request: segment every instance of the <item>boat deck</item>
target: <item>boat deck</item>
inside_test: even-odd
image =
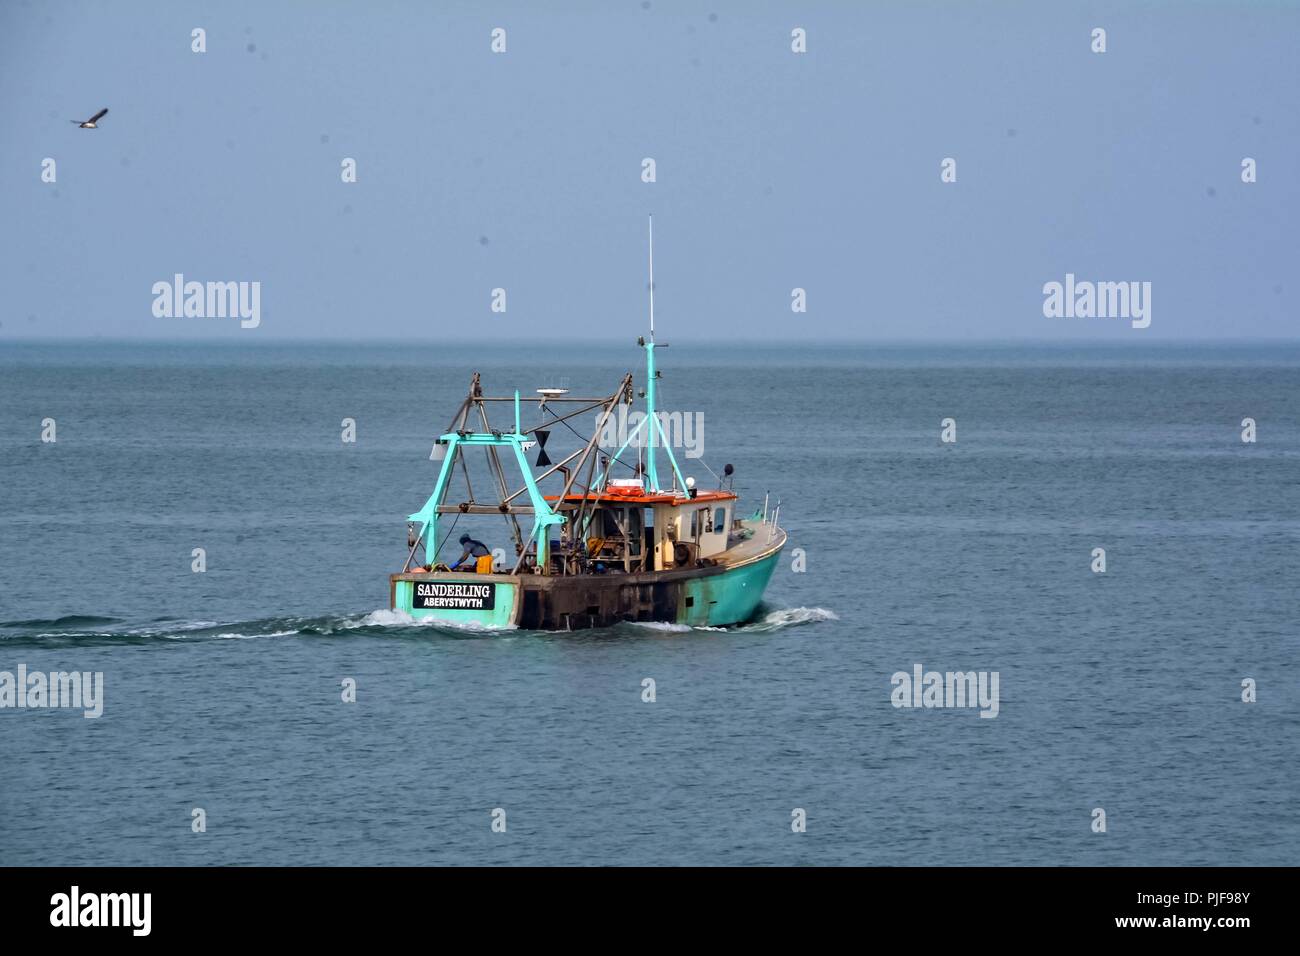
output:
[[[785,529],[774,528],[758,519],[746,519],[741,522],[742,527],[753,532],[749,537],[729,540],[727,550],[713,556],[713,560],[727,567],[737,567],[760,559],[784,546],[786,535]]]

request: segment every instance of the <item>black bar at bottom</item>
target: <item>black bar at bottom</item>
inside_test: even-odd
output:
[[[581,937],[624,927],[632,939],[666,941],[664,929],[704,923],[704,929],[737,938],[803,931],[814,937],[849,932],[861,940],[935,941],[942,946],[1048,938],[1112,937],[1184,943],[1194,938],[1230,945],[1261,931],[1272,935],[1287,927],[1293,870],[1232,868],[880,869],[539,869],[13,868],[0,870],[0,924],[7,946],[31,937],[50,942],[76,934],[77,942],[131,938],[206,943],[255,939],[336,942],[348,939],[461,938],[464,933],[493,944],[518,933],[540,945],[556,936]]]

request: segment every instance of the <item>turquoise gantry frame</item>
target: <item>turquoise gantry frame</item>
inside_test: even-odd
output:
[[[546,568],[549,560],[549,527],[564,524],[567,519],[553,510],[540,491],[524,453],[520,421],[520,397],[517,389],[514,394],[515,429],[513,433],[492,431],[486,432],[450,431],[436,440],[447,448],[433,493],[419,511],[408,516],[408,520],[420,524],[416,545],[424,541],[426,558],[431,563],[438,552],[437,531],[439,511],[447,493],[453,468],[462,446],[503,447],[512,449],[530,499],[535,521],[528,539],[535,541],[538,568]],[[610,461],[618,461],[631,442],[644,427],[647,431],[646,475],[650,492],[661,493],[655,451],[660,446],[666,452],[673,474],[685,494],[687,482],[681,471],[656,408],[656,376],[653,333],[651,339],[637,341],[646,352],[647,382],[645,393],[646,416],[629,434]],[[598,494],[604,490],[609,474],[603,469],[595,478],[591,490]],[[429,553],[430,541],[435,549]]]
[[[447,449],[434,490],[422,508],[407,519],[420,525],[417,543],[424,541],[427,560],[433,561],[438,549],[437,535],[438,513],[447,493],[453,467],[462,447],[503,447],[512,449],[527,489],[534,515],[534,523],[529,537],[536,542],[537,563],[539,567],[546,567],[549,557],[549,527],[565,523],[565,517],[555,512],[543,496],[534,478],[523,449],[523,442],[527,440],[520,430],[519,392],[515,391],[515,429],[514,433],[498,432],[448,432],[438,438],[438,443],[446,445]],[[434,549],[433,554],[429,553],[430,541]]]

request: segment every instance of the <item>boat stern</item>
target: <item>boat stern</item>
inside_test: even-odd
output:
[[[456,572],[416,572],[395,574],[390,577],[390,603],[393,610],[400,611],[418,620],[430,619],[452,625],[488,629],[507,629],[517,625],[522,590],[518,579],[509,576]]]

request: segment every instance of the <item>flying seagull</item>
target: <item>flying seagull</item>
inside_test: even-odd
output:
[[[83,122],[75,120],[69,121],[77,124],[79,128],[88,129],[97,129],[97,120],[99,120],[108,113],[108,108],[103,108],[87,120]]]

